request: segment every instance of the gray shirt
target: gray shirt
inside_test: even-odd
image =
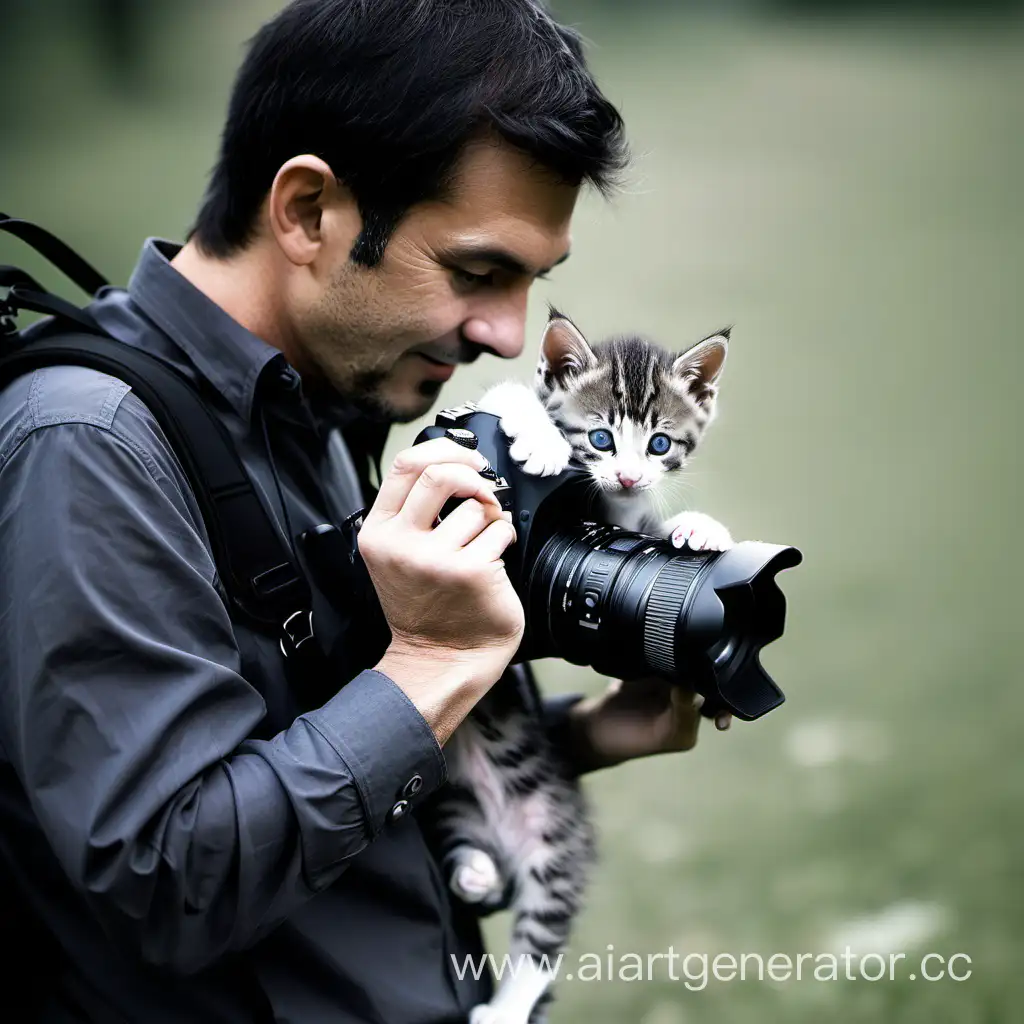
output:
[[[397,685],[379,671],[362,670],[311,711],[300,703],[273,638],[233,621],[225,605],[199,511],[179,465],[155,419],[125,383],[96,371],[64,365],[28,373],[0,394],[0,887],[13,885],[27,914],[56,942],[41,997],[46,1021],[232,1022],[268,1021],[421,1024],[459,1021],[491,991],[489,977],[458,979],[453,962],[481,952],[478,922],[448,894],[415,814],[446,781],[445,757],[426,722]],[[311,411],[298,378],[279,352],[244,329],[169,266],[175,246],[149,239],[127,290],[106,289],[89,309],[118,340],[147,349],[201,384],[285,536],[341,519],[365,501],[347,448]],[[549,726],[558,729],[573,698],[547,702]]]

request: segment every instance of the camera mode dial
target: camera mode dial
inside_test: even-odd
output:
[[[445,431],[445,437],[450,439],[462,447],[472,450],[476,450],[479,445],[479,440],[476,434],[467,429],[461,428],[450,428]]]

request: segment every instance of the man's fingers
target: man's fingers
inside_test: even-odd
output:
[[[500,518],[492,523],[483,530],[479,534],[464,550],[483,561],[490,562],[499,560],[506,548],[516,540],[516,530],[505,518]]]
[[[463,547],[471,542],[489,525],[500,518],[504,518],[510,523],[510,514],[501,511],[500,506],[490,503],[484,504],[472,499],[467,499],[459,504],[434,530],[434,535],[440,543],[454,547]]]
[[[423,470],[429,465],[440,463],[461,464],[478,471],[486,466],[486,460],[478,452],[460,446],[447,438],[436,438],[399,452],[382,482],[377,497],[367,517],[368,522],[372,519],[388,519],[398,514]]]
[[[427,465],[420,473],[396,518],[415,528],[423,530],[432,530],[443,507],[450,498],[472,498],[484,504],[494,505],[500,512],[500,506],[494,494],[493,485],[468,465],[448,463]]]

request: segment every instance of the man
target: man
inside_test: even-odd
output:
[[[22,894],[24,921],[51,941],[35,1012],[42,1021],[434,1023],[459,1021],[490,993],[490,979],[457,978],[452,961],[481,951],[474,914],[448,896],[413,812],[446,781],[443,745],[470,709],[505,671],[523,633],[523,611],[500,560],[513,535],[473,454],[443,439],[402,452],[384,476],[359,539],[393,637],[376,666],[358,665],[313,702],[296,686],[274,639],[229,618],[199,511],[172,450],[149,411],[121,381],[81,367],[56,367],[21,377],[0,396],[0,845],[3,884]],[[486,353],[510,359],[521,353],[530,284],[568,256],[572,208],[584,182],[606,189],[625,158],[621,120],[586,71],[578,40],[529,0],[468,4],[447,0],[296,0],[256,35],[235,85],[219,160],[193,232],[184,247],[149,240],[127,290],[106,290],[90,309],[110,335],[153,352],[197,382],[236,442],[245,465],[289,542],[316,524],[339,520],[373,496],[368,467],[380,455],[387,424],[425,414],[456,367]],[[579,771],[694,744],[697,718],[690,701],[640,683],[613,688],[604,698],[551,700],[544,710],[553,736]],[[436,513],[452,495],[470,499],[435,529]]]

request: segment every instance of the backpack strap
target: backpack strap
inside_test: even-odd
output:
[[[109,283],[95,268],[54,235],[35,224],[0,213],[0,230],[20,239],[33,248],[88,294],[93,295]]]
[[[18,334],[17,317],[18,310],[27,310],[57,317],[75,325],[82,330],[104,334],[98,325],[86,312],[63,299],[49,293],[27,273],[13,266],[0,265],[0,288],[8,288],[8,294],[0,303],[0,340]]]
[[[274,629],[285,656],[317,646],[304,643],[312,638],[311,593],[308,583],[293,561],[291,551],[261,501],[243,465],[231,436],[188,379],[151,354],[110,338],[88,312],[51,293],[19,267],[1,265],[0,288],[8,292],[0,301],[0,388],[33,369],[57,365],[82,365],[111,375],[127,383],[156,418],[180,462],[201,511],[220,579],[235,609],[257,627]],[[87,293],[94,294],[109,282],[93,267],[58,238],[35,224],[0,213],[0,229],[30,245]],[[54,317],[53,325],[27,338],[17,331],[16,318],[19,310],[28,310]]]
[[[230,599],[243,616],[260,627],[282,630],[296,648],[303,638],[311,600],[309,585],[296,568],[289,551],[258,496],[228,432],[185,377],[149,353],[109,338],[83,310],[75,310],[74,333],[47,335],[20,343],[15,339],[11,350],[0,356],[0,389],[31,370],[57,365],[78,365],[104,372],[127,383],[156,418],[181,463],[203,517],[218,571]],[[32,297],[39,300],[32,308],[63,318],[62,302],[44,293],[34,293]],[[91,324],[93,333],[80,333],[81,328]],[[20,305],[21,295],[12,300]]]

